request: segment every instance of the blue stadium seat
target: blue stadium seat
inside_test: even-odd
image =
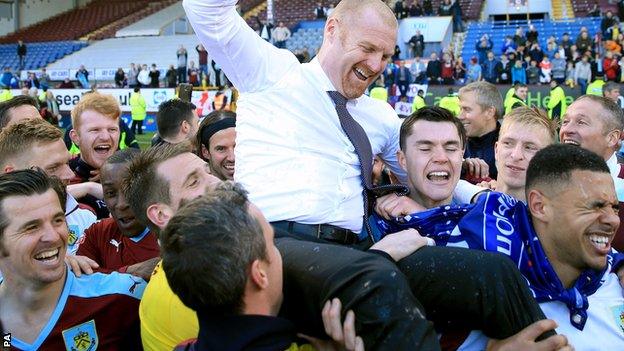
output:
[[[26,43],[28,50],[27,58],[23,68],[30,70],[40,69],[61,58],[85,47],[87,44],[83,42],[65,41],[59,42]],[[0,62],[0,66],[4,67],[8,66],[13,70],[19,69],[19,61],[16,55],[16,44],[4,44],[0,46],[0,57],[4,58]]]

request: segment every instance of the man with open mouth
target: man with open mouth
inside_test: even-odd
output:
[[[100,172],[104,200],[111,213],[112,218],[103,219],[86,230],[79,244],[77,255],[85,256],[94,260],[100,266],[96,271],[107,273],[114,271],[131,274],[149,280],[153,270],[159,260],[160,249],[156,235],[149,230],[146,226],[138,221],[121,192],[121,180],[126,175],[128,163],[140,151],[133,149],[126,149],[115,152],[104,164]]]
[[[605,97],[593,95],[585,95],[580,97],[570,105],[561,119],[561,127],[559,135],[561,143],[577,146],[590,150],[599,155],[606,161],[613,179],[618,200],[624,203],[624,174],[621,163],[618,159],[616,152],[618,150],[624,126],[624,116],[622,111],[616,103]],[[613,243],[614,248],[621,252],[624,248],[624,226],[620,226]],[[620,214],[620,218],[624,218],[624,209]]]
[[[0,222],[4,224],[0,230],[0,270],[4,276],[0,283],[0,321],[4,328],[12,333],[12,347],[21,350],[60,350],[69,349],[140,350],[140,342],[138,308],[146,283],[141,278],[115,272],[109,275],[98,273],[78,277],[69,269],[64,260],[67,250],[68,229],[64,214],[65,195],[62,185],[56,178],[51,178],[37,170],[20,170],[0,175]]]
[[[119,120],[121,113],[119,102],[111,95],[94,92],[83,95],[79,102],[71,112],[73,128],[70,132],[70,139],[80,148],[80,154],[70,161],[70,167],[75,173],[74,183],[80,183],[88,181],[99,181],[99,175],[100,169],[106,160],[117,150],[120,136]],[[81,201],[92,207],[96,212],[99,218],[107,218],[109,213],[104,202],[90,195],[86,195]]]
[[[612,315],[617,311],[617,317],[624,309],[624,299],[618,278],[613,269],[623,257],[612,253],[611,243],[619,224],[618,205],[608,167],[599,156],[589,151],[567,145],[548,146],[534,156],[523,173],[526,178],[525,198],[527,205],[510,196],[495,192],[483,194],[473,205],[458,204],[453,198],[454,183],[460,178],[455,174],[461,165],[461,144],[465,136],[459,127],[454,129],[452,116],[447,117],[446,123],[426,121],[436,116],[423,116],[424,109],[406,119],[402,129],[402,150],[399,158],[407,169],[412,201],[430,210],[414,212],[399,218],[387,216],[393,206],[406,206],[383,198],[377,215],[372,222],[382,235],[412,228],[433,239],[438,246],[455,246],[501,253],[507,256],[520,268],[545,314],[557,323],[557,331],[566,336],[573,346],[582,349],[590,349],[596,335],[600,334],[606,349],[615,348],[624,341],[620,331],[619,318]],[[462,350],[485,349],[488,340],[474,332],[462,345]],[[418,271],[425,264],[408,257],[398,264]],[[518,117],[512,114],[511,127],[518,122]],[[431,133],[433,127],[438,133]]]

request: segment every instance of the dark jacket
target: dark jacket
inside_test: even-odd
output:
[[[174,351],[210,351],[214,350],[227,351],[237,351],[241,350],[252,351],[263,351],[286,350],[294,343],[300,342],[296,334],[295,326],[288,320],[278,317],[255,315],[240,315],[217,318],[213,316],[207,317],[198,312],[199,328],[199,334],[196,340],[184,343],[175,348]]]
[[[465,152],[464,158],[479,158],[483,160],[488,164],[490,172],[489,173],[489,177],[493,179],[497,179],[497,170],[495,162],[495,157],[494,146],[499,137],[500,125],[501,124],[497,123],[496,129],[480,137],[469,137]]]

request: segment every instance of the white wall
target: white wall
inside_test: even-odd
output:
[[[79,6],[84,6],[94,0],[26,0],[24,1],[18,1],[20,6],[19,23],[21,28],[31,25],[63,12],[67,11],[73,8],[74,1]],[[6,35],[14,31],[14,19],[0,18],[0,36]]]
[[[25,3],[20,3],[20,28],[26,27],[58,14],[72,9],[73,0],[26,0]]]
[[[491,0],[486,2],[486,14],[488,15],[516,14],[537,13],[548,13],[552,16],[552,4],[551,0],[525,0],[522,2],[528,5],[518,7],[510,5],[516,1],[512,0]],[[561,0],[554,0],[559,1]]]
[[[0,36],[2,36],[14,31],[14,23],[13,19],[5,18],[0,18]]]

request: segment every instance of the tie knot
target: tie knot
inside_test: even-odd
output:
[[[337,107],[338,106],[346,106],[347,100],[347,98],[345,97],[340,93],[336,91],[329,91],[327,92]]]

